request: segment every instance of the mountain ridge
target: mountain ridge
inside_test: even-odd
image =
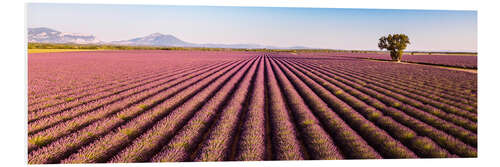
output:
[[[298,48],[307,49],[311,49],[303,46],[283,47],[270,46],[255,44],[224,44],[210,43],[200,44],[187,42],[180,39],[170,34],[164,34],[157,32],[144,36],[130,39],[126,40],[121,40],[106,42],[97,39],[97,37],[93,35],[73,33],[66,33],[55,30],[50,28],[44,27],[37,27],[35,28],[28,28],[28,42],[49,43],[65,43],[88,44],[105,44],[118,45],[141,46],[152,46],[175,47],[192,47],[215,48],[255,49],[260,49],[264,48],[271,49],[294,49]]]
[[[38,27],[36,28],[28,28],[28,42],[50,43],[68,43],[89,44],[97,44],[102,43],[104,42],[99,40],[93,35],[86,34],[72,33],[68,33],[62,32],[52,29],[45,27]]]

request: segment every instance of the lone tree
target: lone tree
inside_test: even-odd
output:
[[[390,52],[391,59],[398,62],[400,62],[402,57],[403,51],[407,46],[410,42],[408,36],[404,34],[392,34],[394,35],[389,34],[387,37],[384,36],[379,39],[379,41],[378,45],[381,50],[386,49]]]

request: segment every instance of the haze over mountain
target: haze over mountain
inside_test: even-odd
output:
[[[198,44],[194,43],[186,42],[172,35],[158,33],[154,33],[149,35],[135,38],[127,40],[116,41],[108,42],[111,44],[122,45],[157,46],[183,47],[194,47],[217,48],[260,48],[279,49],[280,47],[260,45],[256,44],[209,44],[211,43],[205,44]],[[288,48],[287,46],[282,49]],[[301,48],[306,48],[305,46]]]
[[[198,44],[194,43],[186,42],[172,35],[159,33],[154,33],[146,36],[125,40],[106,42],[98,40],[94,35],[90,35],[71,33],[66,33],[55,30],[48,28],[42,27],[37,28],[28,28],[28,42],[51,43],[64,43],[87,44],[104,44],[121,45],[144,46],[155,46],[178,47],[194,47],[217,48],[244,48],[253,49],[257,48],[280,49],[307,49],[307,47],[300,46],[286,47],[282,47],[268,46],[256,44],[209,44],[211,43],[203,44]]]
[[[111,44],[126,45],[139,45],[158,46],[176,46],[174,47],[191,46],[195,44],[188,43],[181,40],[172,35],[166,35],[159,33],[154,33],[147,36],[134,38],[132,39],[126,40],[114,41],[110,42]]]
[[[28,28],[28,42],[50,43],[67,43],[88,44],[96,44],[101,43],[103,42],[99,40],[93,35],[86,34],[70,33],[66,33],[55,30],[48,28],[42,27],[38,27],[40,28]]]

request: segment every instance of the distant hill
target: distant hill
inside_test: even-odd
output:
[[[242,49],[240,48],[258,49],[262,48],[275,49],[289,49],[287,48],[283,48],[271,46],[267,46],[255,44],[199,44],[186,42],[181,40],[173,35],[157,33],[154,33],[149,35],[141,37],[135,38],[129,40],[115,41],[110,42],[110,44],[124,45],[147,46],[157,46],[180,47],[193,47],[216,48],[235,48]],[[305,46],[300,48],[306,48]]]
[[[154,33],[147,36],[135,38],[127,40],[115,41],[110,42],[110,44],[121,45],[134,45],[155,46],[165,46],[184,47],[196,45],[191,43],[185,42],[179,39],[172,35],[166,35],[159,33]]]
[[[141,46],[154,46],[177,47],[191,47],[214,48],[225,48],[248,49],[260,49],[264,48],[271,49],[312,49],[310,48],[301,46],[287,47],[282,47],[268,46],[256,44],[210,44],[212,43],[204,44],[198,44],[194,43],[186,42],[172,35],[167,34],[155,33],[146,36],[134,38],[133,39],[105,42],[98,40],[94,35],[90,35],[71,33],[66,33],[51,29],[49,28],[41,27],[39,28],[28,28],[28,41],[36,43],[64,43],[87,44],[99,44],[118,45]]]

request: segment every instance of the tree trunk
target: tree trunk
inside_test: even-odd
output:
[[[403,55],[403,51],[402,50],[398,50],[396,53],[397,61],[398,63],[401,62],[402,57]]]
[[[391,52],[390,50],[390,55],[392,60],[398,62],[398,63],[401,62],[403,52],[399,50],[392,50]]]

